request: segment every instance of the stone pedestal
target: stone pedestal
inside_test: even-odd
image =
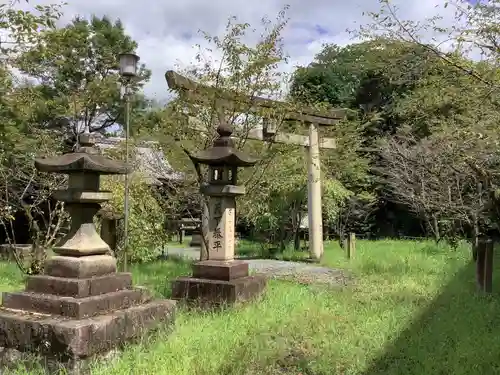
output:
[[[132,287],[132,276],[128,273],[117,273],[116,258],[110,255],[110,248],[97,233],[92,218],[100,208],[100,204],[109,199],[109,192],[99,191],[99,175],[107,173],[123,174],[126,170],[118,163],[92,153],[91,143],[82,138],[83,150],[54,159],[36,161],[36,168],[45,172],[68,173],[68,189],[57,192],[55,196],[66,203],[65,207],[71,215],[71,227],[65,238],[53,250],[56,255],[49,259],[45,265],[45,274],[28,277],[25,292],[4,293],[0,314],[0,344],[3,354],[7,351],[28,352],[50,359],[47,363],[66,369],[70,373],[82,373],[80,363],[85,363],[94,356],[102,356],[125,343],[160,325],[173,323],[175,316],[175,301],[167,300],[154,301],[145,289]]]
[[[244,194],[244,188],[240,186],[226,185],[213,186],[207,185],[201,191],[209,197],[209,221],[208,252],[209,260],[198,262],[193,265],[193,277],[182,277],[175,280],[172,286],[172,295],[173,299],[193,301],[203,306],[209,306],[235,303],[249,300],[261,294],[265,288],[267,281],[264,276],[250,276],[247,262],[234,260],[235,248],[235,196]]]
[[[209,306],[231,304],[250,300],[261,294],[265,288],[267,281],[263,275],[249,276],[248,267],[248,263],[237,260],[226,261],[212,260],[196,262],[193,266],[193,277],[179,277],[173,282],[172,289],[172,297],[175,299],[193,301],[202,306]]]
[[[54,368],[65,369],[67,374],[78,374],[87,373],[88,362],[121,347],[124,343],[140,338],[143,334],[164,324],[174,324],[175,302],[170,300],[153,301],[145,290],[131,287],[130,274],[116,274],[108,277],[78,280],[72,279],[63,280],[49,276],[44,279],[29,279],[27,291],[18,293],[5,293],[3,297],[3,305],[0,309],[0,347],[18,352],[39,355],[44,365]],[[42,286],[30,288],[42,280]],[[10,365],[5,358],[0,360],[5,365]],[[88,296],[79,298],[78,294]]]

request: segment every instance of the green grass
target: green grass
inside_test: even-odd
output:
[[[111,363],[97,364],[92,374],[99,375],[125,374],[208,375],[294,374],[311,375],[412,375],[469,375],[500,374],[500,342],[497,331],[500,326],[500,276],[494,279],[495,293],[489,296],[481,295],[476,292],[469,248],[464,246],[456,250],[426,242],[380,241],[376,242],[358,241],[356,257],[348,262],[336,244],[326,246],[324,264],[349,269],[355,276],[354,285],[341,290],[282,281],[270,281],[265,298],[254,303],[224,311],[206,313],[179,311],[174,333],[168,335],[159,333],[125,349],[122,355]],[[169,295],[168,281],[174,276],[190,272],[188,266],[182,263],[161,262],[134,266],[133,272],[137,283],[151,288],[159,295]],[[0,268],[0,291],[21,288],[21,279],[13,266],[2,264]]]
[[[188,247],[190,242],[191,242],[192,236],[184,236],[183,239],[182,243],[179,243],[178,236],[176,235],[174,235],[172,239],[165,244],[166,246],[171,247]]]

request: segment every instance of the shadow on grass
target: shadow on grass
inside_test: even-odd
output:
[[[475,283],[475,266],[472,262],[456,273],[449,284],[443,287],[442,292],[430,304],[394,341],[384,348],[384,353],[373,361],[362,375],[394,375],[398,374],[421,375],[468,374],[466,375],[500,374],[500,341],[498,332],[500,328],[500,270],[494,277],[494,291],[490,296],[478,292]],[[495,260],[498,265],[500,260],[497,255]]]

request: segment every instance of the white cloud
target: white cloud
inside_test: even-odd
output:
[[[145,90],[148,95],[161,100],[167,97],[169,89],[163,76],[166,70],[174,68],[176,64],[187,65],[193,61],[197,51],[193,46],[197,44],[206,45],[198,31],[203,30],[211,34],[219,34],[223,33],[228,17],[236,15],[241,22],[247,22],[257,27],[263,15],[273,19],[286,3],[291,6],[287,14],[291,20],[284,33],[286,51],[291,56],[289,71],[296,65],[304,65],[309,63],[315,54],[319,52],[323,43],[336,43],[342,45],[352,42],[346,29],[355,29],[368,20],[361,13],[378,9],[378,0],[355,0],[351,1],[331,0],[276,0],[258,1],[236,0],[175,0],[144,0],[140,1],[122,0],[71,0],[65,8],[64,20],[68,21],[76,15],[87,16],[94,14],[100,16],[105,15],[121,19],[127,31],[139,44],[138,53],[142,60],[152,71],[153,75]],[[443,0],[400,0],[393,3],[399,3],[402,17],[419,20],[434,16],[437,12],[436,5],[442,5]],[[445,15],[445,22],[452,22],[452,11]],[[47,1],[38,0],[31,3],[47,3]],[[443,12],[442,6],[439,11]]]

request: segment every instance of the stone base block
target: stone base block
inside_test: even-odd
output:
[[[70,318],[81,319],[117,310],[123,309],[150,301],[151,297],[147,290],[142,288],[134,288],[82,298],[64,297],[55,295],[26,292],[3,293],[2,307],[6,308],[44,314],[57,315]]]
[[[57,277],[46,275],[42,275],[30,276],[27,278],[26,291],[31,292],[78,298],[82,298],[104,294],[132,288],[132,277],[131,273],[115,273],[108,275],[99,277],[87,278],[71,278]]]
[[[230,304],[249,300],[261,294],[265,289],[267,282],[266,276],[258,275],[253,276],[248,276],[228,281],[220,280],[193,278],[195,277],[182,277],[175,280],[172,286],[172,298],[178,300],[184,300],[202,305],[215,305]]]
[[[193,278],[229,281],[240,278],[245,277],[249,275],[249,267],[247,262],[237,260],[229,261],[208,260],[195,263],[192,267],[193,271]]]
[[[117,269],[117,262],[115,258],[109,255],[94,255],[90,256],[77,257],[65,256],[54,256],[48,259],[45,266],[45,274],[56,277],[77,278],[88,278],[116,273]]]
[[[108,314],[80,320],[66,318],[58,316],[32,313],[4,308],[0,308],[0,347],[38,355],[54,357],[54,353],[58,353],[57,361],[62,364],[83,361],[93,356],[111,351],[132,340],[139,338],[148,331],[157,328],[161,325],[173,324],[175,319],[175,301],[169,300],[159,300],[113,312]]]

